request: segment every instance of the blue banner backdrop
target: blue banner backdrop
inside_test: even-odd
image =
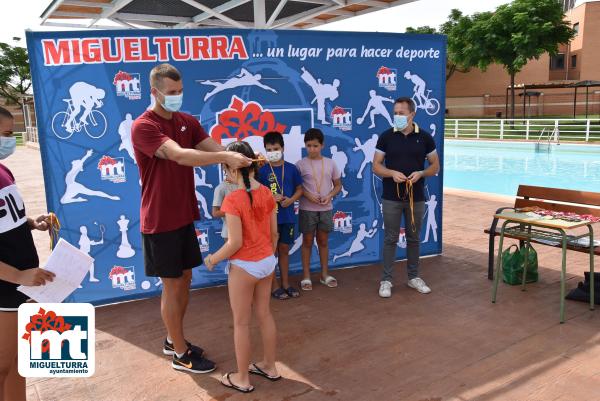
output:
[[[432,134],[443,161],[445,78],[445,40],[444,36],[305,31],[227,30],[119,30],[115,31],[27,32],[27,38],[32,74],[48,210],[56,213],[62,224],[60,236],[96,259],[81,287],[67,301],[100,304],[158,295],[162,287],[159,279],[145,277],[139,229],[140,181],[130,139],[132,121],[153,103],[148,82],[149,71],[160,62],[170,62],[182,72],[185,90],[183,110],[197,117],[209,135],[222,145],[244,138],[258,151],[263,151],[262,136],[268,131],[278,129],[285,134],[285,159],[293,163],[306,156],[302,134],[310,127],[320,128],[325,134],[324,156],[332,158],[343,172],[343,192],[334,201],[335,230],[330,236],[330,260],[333,268],[380,262],[384,223],[381,214],[381,181],[372,174],[371,163],[378,136],[391,125],[393,100],[400,96],[412,96],[418,106],[416,122]],[[203,219],[196,224],[199,245],[204,255],[221,247],[221,220],[211,217],[213,191],[222,178],[218,166],[196,169],[196,194]],[[442,253],[442,173],[426,181],[427,206],[422,229],[422,255]],[[193,271],[193,287],[206,287],[226,282],[223,264],[211,273],[203,266]],[[291,273],[300,272],[300,236],[291,250]],[[402,230],[398,243],[398,258],[405,258],[406,240]],[[312,267],[317,269],[318,251],[313,247]]]

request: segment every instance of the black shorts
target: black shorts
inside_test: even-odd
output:
[[[203,262],[200,248],[193,223],[175,230],[161,233],[149,234],[142,233],[142,247],[144,256],[145,272],[146,276],[152,277],[171,278],[178,278],[182,276],[184,270],[188,270],[201,265]]]
[[[7,282],[0,280],[1,284],[2,284],[0,292],[0,312],[17,312],[20,305],[28,301],[30,297],[16,290],[17,285]]]

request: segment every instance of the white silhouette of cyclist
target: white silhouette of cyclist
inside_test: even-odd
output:
[[[205,85],[214,86],[214,89],[206,94],[204,98],[204,101],[222,91],[243,86],[256,86],[274,93],[278,92],[274,89],[261,83],[262,75],[260,74],[252,74],[244,68],[242,68],[239,74],[222,82],[208,80],[200,81],[201,84]]]
[[[75,181],[78,174],[83,171],[85,161],[94,153],[90,148],[83,157],[84,158],[73,160],[71,163],[72,166],[70,170],[66,175],[65,179],[66,187],[65,192],[60,201],[63,204],[88,201],[86,199],[79,196],[79,194],[107,198],[111,200],[120,200],[119,196],[112,196],[100,191],[90,189]]]
[[[362,244],[366,238],[373,238],[373,237],[377,231],[377,228],[373,228],[367,231],[365,223],[360,223],[359,230],[356,237],[353,241],[351,245],[349,250],[342,254],[333,256],[333,262],[340,258],[345,257],[349,257],[353,254],[362,251],[366,247]]]
[[[395,102],[392,99],[377,95],[375,90],[369,90],[370,99],[368,103],[362,116],[357,119],[357,123],[360,125],[362,124],[368,112],[370,116],[370,124],[369,128],[374,128],[375,126],[374,117],[377,115],[381,115],[387,120],[389,125],[391,126],[393,125],[392,120],[388,111],[384,104],[385,101],[391,103]]]
[[[414,85],[413,92],[415,93],[416,97],[419,102],[419,107],[422,108],[427,99],[425,95],[426,83],[422,78],[415,74],[411,74],[410,71],[406,71],[403,78],[410,80]]]
[[[83,105],[84,110],[77,125],[83,125],[87,123],[87,118],[94,108],[95,107],[100,108],[103,104],[102,100],[105,96],[105,92],[104,90],[84,82],[75,82],[68,91],[71,97],[72,108],[73,108],[65,125],[67,132],[72,133],[75,129],[74,121],[81,111]]]

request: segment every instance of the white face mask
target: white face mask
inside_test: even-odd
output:
[[[177,112],[181,108],[183,100],[183,93],[178,95],[165,95],[161,92],[157,90],[157,91],[163,95],[165,99],[163,104],[162,105],[164,109],[170,112]]]
[[[4,159],[13,154],[16,148],[16,137],[12,136],[10,137],[6,137],[2,136],[1,138],[0,136],[0,159]]]
[[[266,157],[269,162],[277,162],[281,160],[282,158],[282,151],[274,151],[270,152],[266,152]]]

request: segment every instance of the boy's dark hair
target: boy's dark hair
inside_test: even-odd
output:
[[[11,112],[4,108],[0,106],[0,118],[9,119],[13,119],[14,117]]]
[[[269,144],[279,144],[283,149],[284,147],[284,141],[283,137],[281,133],[277,131],[271,131],[267,133],[266,133],[264,137],[263,138],[263,142],[265,147]]]
[[[324,142],[324,136],[321,130],[316,128],[310,128],[305,132],[304,137],[304,141],[305,143],[312,140],[316,140],[321,144],[325,143]]]
[[[410,112],[413,113],[414,113],[416,109],[415,104],[411,98],[407,97],[400,97],[395,100],[394,104],[405,103],[407,104]]]

